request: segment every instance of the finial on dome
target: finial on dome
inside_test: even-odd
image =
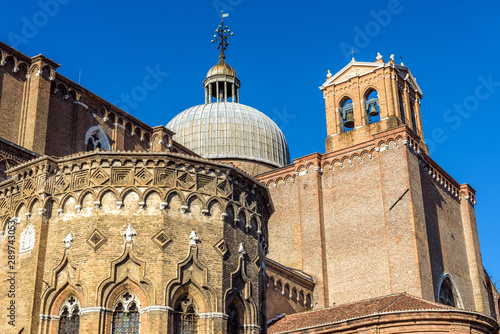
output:
[[[215,31],[214,39],[210,42],[218,44],[217,49],[220,49],[219,59],[218,63],[209,70],[207,74],[207,78],[204,80],[205,94],[205,104],[212,103],[214,99],[218,102],[229,102],[230,97],[232,102],[239,103],[239,89],[240,83],[237,77],[235,70],[225,62],[225,51],[229,44],[229,38],[235,34],[226,26],[224,26],[224,18],[229,16],[229,14],[222,11],[222,19],[220,24]]]
[[[225,50],[229,44],[228,40],[230,36],[232,36],[235,34],[226,26],[224,26],[224,21],[223,23],[224,18],[229,16],[229,14],[222,11],[222,16],[221,25],[218,26],[215,32],[214,39],[210,41],[213,43],[218,42],[217,50],[218,49],[222,50],[221,51],[219,57],[220,61],[225,59],[224,49]]]

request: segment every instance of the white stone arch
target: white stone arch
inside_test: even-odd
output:
[[[452,277],[449,273],[443,272],[439,281],[437,298],[436,299],[439,304],[440,293],[441,295],[441,289],[443,285],[443,283],[447,278],[450,281],[453,294],[454,294],[455,303],[455,307],[460,309],[464,309],[464,307],[461,295],[459,291],[455,282]]]
[[[28,224],[24,230],[21,234],[20,239],[20,251],[18,252],[22,253],[30,251],[34,248],[35,240],[35,232],[31,224]]]
[[[88,129],[88,130],[85,136],[85,144],[87,147],[89,139],[93,139],[92,140],[94,144],[94,147],[97,147],[97,143],[100,143],[103,150],[110,150],[110,145],[109,140],[106,134],[100,126],[93,126]]]

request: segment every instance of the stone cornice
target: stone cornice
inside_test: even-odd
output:
[[[289,180],[295,183],[295,178],[307,174],[310,167],[313,166],[315,171],[322,173],[328,170],[332,171],[337,168],[343,168],[356,163],[360,163],[364,160],[370,160],[380,153],[399,145],[406,145],[414,155],[418,157],[420,167],[423,169],[423,173],[428,175],[432,179],[442,188],[450,193],[450,196],[459,200],[463,198],[475,205],[475,191],[469,186],[472,190],[468,191],[460,190],[462,186],[454,179],[428,155],[422,146],[420,137],[405,125],[383,131],[374,135],[372,140],[355,145],[325,154],[314,153],[294,160],[294,163],[285,167],[267,172],[256,176],[259,181],[265,184],[269,187],[273,186],[275,187],[282,182],[285,184]]]
[[[314,279],[310,276],[304,273],[299,272],[294,269],[284,266],[275,261],[270,259],[271,258],[266,258],[266,268],[271,272],[273,272],[299,285],[312,291],[314,288],[315,282],[314,284]]]
[[[58,159],[46,156],[35,159],[11,169],[7,173],[11,178],[0,184],[0,216],[15,215],[15,207],[20,203],[28,204],[35,198],[43,198],[45,202],[49,196],[61,198],[72,195],[81,207],[80,198],[89,191],[95,194],[97,202],[93,204],[99,209],[101,195],[110,189],[117,195],[117,202],[121,202],[128,189],[134,188],[142,201],[150,188],[154,188],[163,196],[167,196],[172,191],[177,191],[186,203],[191,196],[197,196],[207,206],[216,199],[226,204],[232,203],[248,209],[250,215],[256,214],[267,220],[274,210],[268,189],[261,183],[232,166],[203,159],[176,153],[154,152],[118,152],[94,151]],[[10,199],[14,194],[15,200]]]

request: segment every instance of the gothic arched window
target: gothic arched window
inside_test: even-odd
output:
[[[136,296],[131,293],[127,291],[120,296],[117,301],[114,308],[113,317],[112,330],[112,334],[138,334],[139,332],[140,315],[139,314],[139,304]]]
[[[243,333],[243,316],[239,310],[238,312],[238,308],[236,304],[237,303],[231,303],[228,307],[228,314],[227,333],[230,334],[239,334]]]
[[[410,110],[411,116],[412,128],[415,133],[417,133],[417,124],[416,115],[414,111],[413,103],[410,103]]]
[[[197,334],[198,317],[198,313],[196,305],[193,298],[189,294],[184,294],[180,299],[175,309],[174,318],[174,334]]]
[[[400,113],[401,119],[404,125],[405,124],[406,124],[405,107],[405,106],[401,92],[398,92],[399,100]]]
[[[106,134],[104,132],[99,126],[92,126],[87,132],[85,138],[86,147],[87,151],[92,151],[98,148],[105,150],[109,150],[110,148],[109,141]]]
[[[453,285],[449,277],[445,277],[445,278],[442,282],[439,291],[439,303],[450,306],[455,307],[457,307],[457,300],[454,292]]]
[[[79,334],[80,317],[79,315],[80,311],[79,301],[71,294],[65,301],[61,309],[59,320],[59,325],[58,334]]]
[[[376,90],[369,90],[365,96],[365,110],[366,116],[368,119],[368,124],[372,124],[377,122],[380,121],[380,111],[378,93]]]
[[[345,99],[341,105],[341,109],[340,111],[341,115],[340,115],[343,122],[343,131],[346,132],[351,131],[354,127],[354,118],[353,107],[353,103],[351,99]]]

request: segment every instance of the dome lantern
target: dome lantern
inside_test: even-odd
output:
[[[212,43],[218,42],[217,49],[220,49],[219,62],[208,71],[207,76],[203,83],[205,90],[205,103],[222,102],[228,102],[230,98],[232,102],[239,103],[239,92],[240,82],[237,78],[236,71],[229,65],[225,61],[225,50],[229,44],[228,40],[234,33],[224,25],[223,19],[229,15],[223,13],[222,24],[215,30],[216,34]]]
[[[212,43],[217,41],[220,51],[219,62],[208,71],[207,76],[203,83],[205,90],[205,103],[187,109],[177,115],[165,126],[174,132],[176,141],[206,159],[212,159],[233,164],[251,175],[256,175],[275,168],[290,164],[289,148],[283,133],[273,120],[261,112],[249,106],[239,103],[239,94],[240,82],[234,69],[226,63],[224,51],[228,45],[227,39],[233,34],[223,23],[216,30],[216,35]]]

